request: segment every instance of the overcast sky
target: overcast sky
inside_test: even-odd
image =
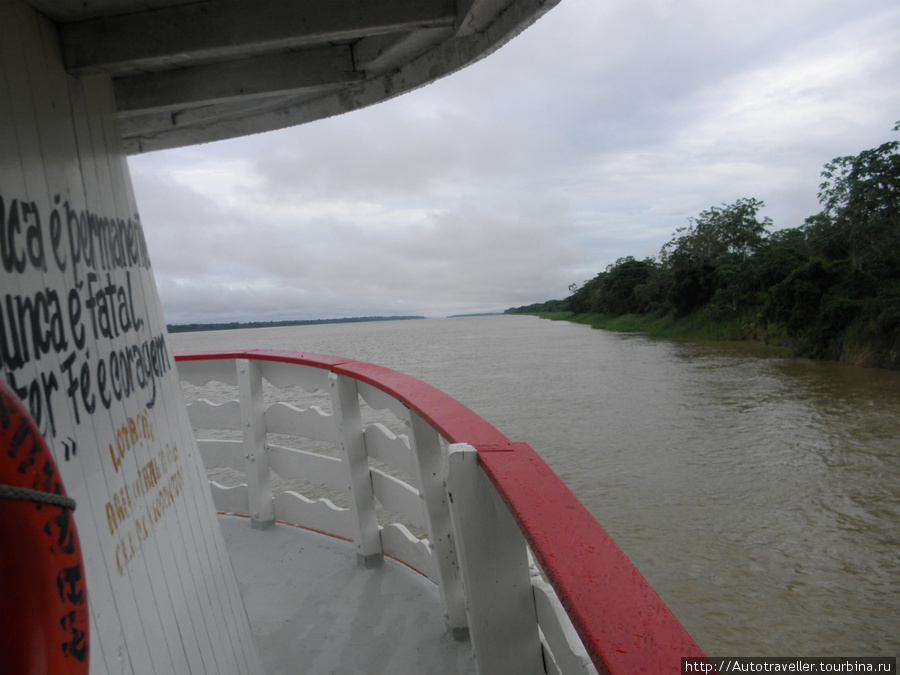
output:
[[[900,118],[900,1],[879,0],[563,0],[557,8],[490,57],[443,80],[374,107],[279,132],[133,157],[128,161],[168,323],[328,318],[369,315],[445,315],[494,311],[568,295],[568,284],[585,282],[621,256],[652,257],[690,217],[711,206],[751,197],[763,200],[776,228],[795,227],[819,210],[816,195],[824,162],[900,138],[891,128]]]

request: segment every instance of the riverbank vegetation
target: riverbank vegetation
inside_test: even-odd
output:
[[[621,258],[581,286],[572,284],[568,298],[509,309],[507,313],[541,314],[551,318],[572,320],[611,330],[641,331],[652,335],[706,339],[749,340],[790,347],[797,355],[900,369],[900,144],[896,140],[853,156],[836,158],[824,166],[818,198],[822,209],[798,227],[775,230],[773,221],[758,216],[765,203],[749,197],[703,211],[676,232],[657,257],[640,260],[630,257]]]

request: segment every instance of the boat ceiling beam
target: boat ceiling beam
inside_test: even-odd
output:
[[[59,27],[67,69],[74,74],[103,73],[119,76],[275,51],[283,51],[327,43],[356,40],[370,36],[455,25],[457,17],[455,0],[395,0],[389,3],[382,0],[252,0],[207,0],[202,2],[64,24]]]
[[[142,136],[171,132],[176,129],[201,127],[217,123],[239,122],[244,117],[301,104],[320,96],[338,91],[341,86],[334,86],[307,90],[297,95],[274,95],[263,98],[250,98],[239,101],[201,106],[174,111],[144,111],[119,116],[119,124],[127,153],[138,150],[137,139]]]
[[[125,150],[130,154],[197,144],[290,127],[366,107],[413,90],[466,66],[493,52],[558,4],[560,0],[0,0],[0,4],[23,1],[55,24],[59,50],[69,75],[109,78],[114,89],[117,121]]]
[[[355,43],[352,48],[354,63],[357,69],[371,73],[379,73],[384,72],[394,67],[396,63],[402,62],[420,54],[436,44],[451,36],[453,32],[452,27],[444,27],[420,29],[416,31],[367,37]]]
[[[181,110],[218,103],[296,94],[306,91],[318,91],[362,80],[365,75],[355,70],[350,45],[332,47],[295,51],[123,77],[114,80],[117,104],[120,118],[151,112]]]
[[[499,13],[511,5],[510,0],[456,0],[457,18],[456,32],[458,36],[464,36],[485,30]]]

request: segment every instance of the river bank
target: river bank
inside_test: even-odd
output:
[[[651,337],[681,340],[721,342],[751,342],[768,348],[783,355],[837,361],[861,367],[900,370],[900,335],[874,340],[862,330],[849,331],[842,343],[840,350],[827,354],[810,353],[808,345],[801,341],[788,337],[785,331],[773,324],[763,328],[742,319],[723,321],[712,320],[699,311],[677,319],[671,315],[661,316],[638,314],[608,315],[562,311],[534,313],[541,318],[556,321],[567,321],[591,326],[592,328],[617,332],[641,333]]]

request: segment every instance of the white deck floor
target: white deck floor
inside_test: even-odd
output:
[[[407,567],[388,558],[377,568],[362,569],[357,566],[355,548],[351,543],[295,527],[277,524],[266,531],[252,529],[246,517],[218,516],[264,667],[269,675],[324,674],[347,675],[389,673],[394,675],[426,673],[430,675],[476,673],[470,642],[455,642],[446,630],[437,585]]]

